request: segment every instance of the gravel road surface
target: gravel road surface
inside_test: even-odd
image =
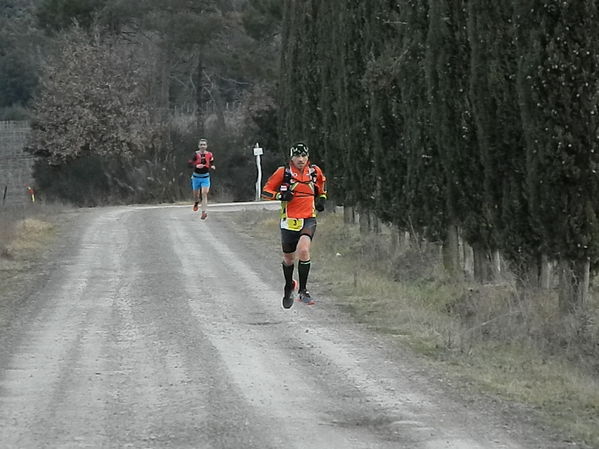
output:
[[[324,296],[312,307],[297,303],[289,311],[281,308],[282,280],[278,247],[266,248],[231,225],[231,208],[212,208],[205,222],[187,206],[97,208],[73,212],[50,261],[28,296],[14,302],[10,322],[0,329],[0,448],[65,448],[382,449],[538,449],[566,447],[546,441],[523,423],[515,424],[493,406],[487,411],[479,402],[465,404],[448,394],[442,383],[412,358],[354,324]]]

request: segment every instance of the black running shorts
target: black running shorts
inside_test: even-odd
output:
[[[316,228],[316,218],[313,217],[304,219],[302,228],[296,231],[287,229],[281,229],[281,233],[282,249],[284,253],[292,253],[296,251],[297,245],[301,236],[306,235],[311,239],[313,238]]]

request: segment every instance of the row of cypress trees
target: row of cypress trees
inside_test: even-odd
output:
[[[589,278],[599,261],[598,121],[599,85],[595,77],[599,67],[599,16],[595,0],[564,1],[560,0],[383,0],[286,0],[283,21],[280,97],[280,134],[283,144],[300,139],[309,141],[314,157],[330,175],[329,191],[339,204],[358,208],[362,214],[374,214],[384,221],[443,244],[447,269],[456,270],[458,233],[474,250],[475,258],[483,260],[495,251],[500,251],[520,280],[537,284],[543,260],[559,261],[563,309],[571,311],[585,302]]]

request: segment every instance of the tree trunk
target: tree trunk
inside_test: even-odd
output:
[[[345,206],[344,204],[343,208],[344,224],[355,224],[355,211],[354,207],[350,206]]]
[[[391,233],[390,237],[391,255],[395,256],[402,253],[403,251],[402,237],[403,233],[396,225],[391,225]]]
[[[484,283],[488,278],[488,264],[486,251],[477,246],[473,246],[473,257],[474,279],[480,283]]]
[[[412,246],[412,242],[413,240],[417,240],[418,238],[415,234],[412,239],[412,235],[409,232],[405,231],[403,233],[403,250],[409,250]]]
[[[463,257],[463,271],[465,275],[468,279],[474,279],[474,256],[472,247],[465,242],[462,243]]]
[[[373,233],[380,234],[381,232],[381,228],[380,221],[374,212],[368,214],[371,216],[370,222],[371,220],[371,225]]]
[[[560,260],[560,269],[559,304],[560,310],[563,315],[573,313],[584,308],[588,300],[588,294],[590,275],[590,262],[588,259],[581,261]]]
[[[538,289],[540,285],[540,275],[542,262],[542,258],[540,259],[534,258],[521,270],[522,274],[517,277],[522,279],[522,288]]]
[[[368,233],[370,231],[371,227],[371,220],[370,213],[366,211],[360,211],[359,216],[359,224],[360,234],[364,235]]]
[[[196,121],[196,125],[199,133],[202,137],[205,131],[204,128],[204,116],[203,87],[203,70],[204,72],[201,50],[198,55],[198,60],[196,69],[195,80],[195,99]]]
[[[222,97],[218,84],[213,81],[210,77],[208,73],[203,73],[210,86],[209,92],[215,108],[216,122],[215,130],[217,130],[220,132],[226,132],[226,124],[224,112],[225,112],[225,103]]]
[[[161,58],[160,77],[160,96],[159,100],[160,108],[160,115],[161,123],[166,123],[169,115],[170,101],[170,69],[171,65],[169,60],[170,50],[167,46],[163,51]]]
[[[455,225],[450,225],[447,231],[447,235],[442,248],[443,261],[445,270],[452,276],[458,275],[459,263],[458,232],[458,227]]]
[[[492,270],[493,280],[498,280],[500,279],[502,270],[501,257],[499,250],[494,250],[492,254]]]
[[[552,270],[552,263],[549,259],[547,255],[543,254],[541,257],[540,275],[539,284],[540,288],[546,290],[551,288],[553,275]]]

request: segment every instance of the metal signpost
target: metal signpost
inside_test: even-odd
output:
[[[257,142],[254,148],[253,147],[254,154],[256,158],[256,162],[257,166],[258,176],[256,184],[256,196],[255,200],[258,201],[260,200],[261,188],[261,179],[262,175],[261,166],[261,155],[263,154],[263,150],[259,145]]]

